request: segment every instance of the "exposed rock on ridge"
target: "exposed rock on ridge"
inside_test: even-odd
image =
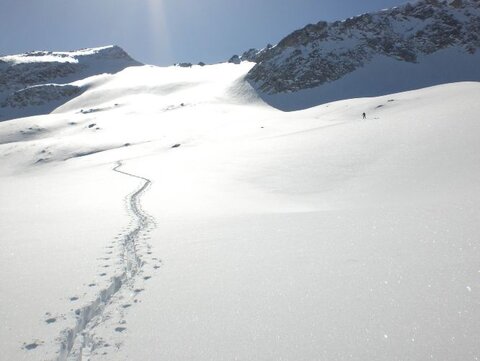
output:
[[[322,21],[307,26],[290,34],[273,47],[257,52],[250,50],[243,55],[242,60],[256,61],[257,65],[247,75],[248,80],[263,93],[272,94],[297,91],[314,87],[337,80],[369,63],[378,54],[403,62],[416,63],[419,57],[431,54],[450,47],[457,47],[467,54],[474,54],[480,48],[480,2],[476,0],[458,0],[450,1],[425,0],[414,3],[408,3],[400,7],[329,23]]]
[[[124,50],[117,46],[104,47],[68,52],[58,52],[36,51],[23,54],[0,57],[0,121],[22,116],[47,113],[62,103],[81,93],[83,89],[75,85],[65,85],[91,76],[106,73],[115,73],[129,66],[142,65],[130,57]],[[40,110],[39,106],[43,106]]]

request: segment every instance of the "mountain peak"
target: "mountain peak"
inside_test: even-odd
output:
[[[249,73],[247,78],[251,84],[263,94],[270,95],[295,92],[318,87],[335,82],[371,65],[379,57],[388,58],[393,72],[396,65],[402,66],[406,64],[414,65],[440,56],[441,52],[450,49],[456,49],[462,59],[467,62],[469,71],[478,60],[478,54],[474,56],[480,46],[480,3],[476,0],[423,0],[390,9],[364,14],[340,21],[330,22],[321,21],[315,24],[310,24],[288,35],[275,46],[261,51],[249,58],[258,63]],[[480,80],[480,70],[469,72],[462,70],[461,61],[454,70],[454,64],[457,58],[452,57],[449,68],[444,67],[447,61],[436,61],[437,65],[438,81],[443,82],[442,73],[448,73],[448,81],[463,80]],[[381,95],[363,91],[349,96]],[[410,88],[403,78],[405,86],[387,91],[406,90]],[[372,81],[381,83],[382,78],[372,77]],[[336,97],[324,97],[325,101],[336,100]],[[410,87],[418,87],[419,83],[415,81]],[[426,81],[425,86],[434,85]]]
[[[83,89],[76,85],[66,85],[84,78],[105,73],[115,73],[131,66],[143,65],[131,58],[120,46],[112,45],[94,48],[87,48],[68,52],[34,51],[16,55],[9,55],[0,57],[0,121],[17,117],[37,114],[48,113],[60,104],[81,93]]]

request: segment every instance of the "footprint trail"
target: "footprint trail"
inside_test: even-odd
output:
[[[118,264],[119,271],[111,278],[107,286],[99,291],[98,296],[88,304],[76,310],[76,321],[74,327],[64,330],[59,340],[60,348],[56,361],[79,360],[87,358],[98,349],[110,346],[102,338],[95,335],[96,328],[114,315],[123,315],[125,311],[130,305],[126,307],[124,298],[139,294],[137,284],[145,279],[143,268],[146,263],[142,254],[142,249],[150,249],[150,245],[146,241],[144,235],[151,231],[155,226],[155,220],[141,208],[141,197],[147,191],[151,184],[149,179],[121,170],[123,164],[119,160],[113,170],[118,173],[141,180],[141,186],[125,198],[125,205],[132,220],[127,230],[119,235],[116,239],[119,259]],[[113,330],[119,334],[125,331],[126,327],[118,327]],[[114,247],[109,247],[110,254]],[[126,322],[121,319],[121,323]]]

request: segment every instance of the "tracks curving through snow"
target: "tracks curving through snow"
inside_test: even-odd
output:
[[[125,271],[130,278],[135,276],[143,265],[143,261],[137,249],[138,241],[140,233],[149,229],[150,224],[152,227],[155,223],[152,217],[143,210],[141,206],[140,198],[144,192],[148,189],[151,184],[150,180],[146,178],[120,170],[119,169],[123,164],[119,161],[113,171],[135,178],[142,180],[144,183],[140,188],[127,197],[127,207],[135,219],[136,217],[137,224],[131,231],[124,236],[123,241],[123,257],[125,261]]]
[[[132,290],[140,274],[145,263],[141,250],[142,246],[151,247],[145,242],[146,237],[140,236],[149,232],[155,225],[154,219],[143,210],[141,204],[141,197],[151,185],[151,180],[119,169],[124,165],[120,160],[113,169],[115,172],[141,180],[143,184],[125,198],[125,204],[132,221],[132,227],[118,239],[118,246],[120,262],[120,272],[113,276],[107,286],[101,290],[95,299],[75,312],[76,320],[74,327],[64,330],[60,339],[60,349],[56,361],[77,360],[82,360],[84,356],[89,355],[97,349],[102,347],[102,340],[98,340],[95,336],[95,328],[104,322],[109,317],[106,313],[106,308],[114,308],[116,313],[121,313],[120,294],[124,291]]]

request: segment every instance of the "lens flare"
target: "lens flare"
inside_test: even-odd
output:
[[[148,41],[151,48],[152,53],[155,58],[160,59],[171,58],[171,53],[170,38],[168,32],[168,25],[166,19],[166,14],[163,0],[147,0],[149,14],[148,15],[149,37]]]

